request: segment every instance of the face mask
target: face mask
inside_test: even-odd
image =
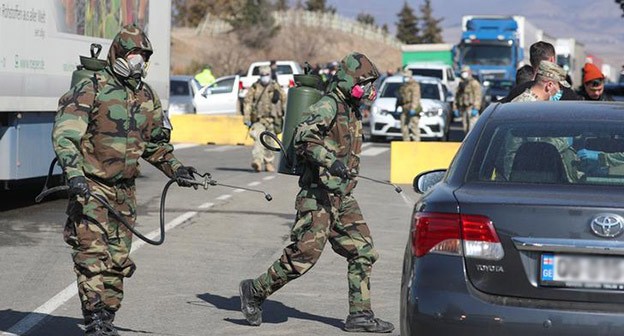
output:
[[[263,85],[265,85],[269,83],[271,79],[270,75],[264,75],[260,77],[260,80]]]
[[[147,66],[142,56],[138,54],[131,54],[124,58],[117,58],[113,65],[113,71],[118,75],[124,78],[129,78],[140,79],[145,77],[147,72],[146,70]]]
[[[562,95],[562,90],[560,90],[556,92],[555,95],[552,96],[548,99],[551,101],[559,101]]]
[[[469,75],[467,72],[462,72],[461,74],[461,78],[466,79],[470,76]]]

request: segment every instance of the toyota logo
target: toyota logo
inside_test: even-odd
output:
[[[609,238],[615,237],[621,233],[624,229],[624,218],[618,215],[612,214],[597,214],[593,219],[590,224],[593,233],[600,237]]]

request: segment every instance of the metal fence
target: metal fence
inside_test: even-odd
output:
[[[335,30],[356,35],[368,40],[380,42],[399,48],[402,44],[397,38],[385,32],[379,27],[373,25],[365,24],[359,22],[336,14],[328,13],[314,12],[302,10],[290,10],[286,11],[276,11],[272,13],[277,25],[286,26],[299,26],[315,28],[322,28]],[[232,26],[227,22],[207,13],[202,22],[196,27],[196,35],[204,34],[215,35],[226,33],[232,30]]]

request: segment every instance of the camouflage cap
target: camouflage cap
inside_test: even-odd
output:
[[[467,65],[465,65],[461,67],[461,72],[471,72],[471,70],[469,66]]]
[[[109,64],[114,64],[115,59],[126,56],[130,51],[138,49],[142,51],[148,59],[153,52],[153,49],[151,43],[144,32],[136,25],[132,24],[123,27],[119,33],[114,38],[111,44],[108,56]]]
[[[566,80],[566,74],[565,70],[556,64],[552,62],[548,61],[541,61],[538,68],[537,72],[537,76],[541,78],[551,80],[557,82],[562,86],[568,88],[571,86]]]
[[[352,52],[343,58],[340,63],[336,76],[338,80],[338,86],[343,93],[349,95],[352,88],[357,84],[361,84],[365,82],[372,82],[378,78],[380,74],[377,68],[367,56],[358,52]]]
[[[261,66],[259,69],[259,75],[269,75],[271,74],[271,70],[270,66]]]

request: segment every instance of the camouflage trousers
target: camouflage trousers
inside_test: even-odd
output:
[[[318,189],[302,189],[296,199],[296,208],[297,212],[295,224],[291,230],[291,244],[284,248],[282,256],[270,266],[266,272],[254,280],[254,287],[264,299],[291,281],[301,276],[311,269],[319,259],[328,239],[333,250],[348,260],[347,277],[349,292],[349,307],[350,313],[371,310],[370,285],[370,276],[373,264],[379,257],[372,240],[368,226],[364,220],[357,202],[354,197],[350,195],[341,197],[333,196],[325,191]]]
[[[476,116],[472,116],[471,112],[472,108],[471,106],[468,107],[460,108],[460,112],[462,120],[462,127],[465,135],[473,128],[477,121],[479,117],[478,113]]]
[[[272,165],[275,157],[274,152],[265,148],[260,141],[260,134],[265,131],[269,131],[275,134],[275,130],[273,126],[266,126],[266,123],[259,121],[252,124],[249,133],[254,142],[252,150],[252,162],[254,162],[261,166],[268,163]],[[273,146],[277,147],[277,145],[270,137],[265,137],[265,141]]]
[[[403,141],[420,141],[420,133],[419,122],[420,118],[418,116],[410,117],[405,113],[401,113],[400,117],[402,137],[403,137]]]
[[[81,197],[77,199],[70,200],[67,212],[68,217],[64,230],[64,241],[73,248],[72,256],[74,263],[74,270],[77,275],[78,291],[84,315],[103,308],[113,312],[119,310],[123,296],[123,283],[124,277],[130,277],[137,267],[129,257],[132,240],[132,233],[100,203],[92,197],[87,200]],[[127,185],[108,186],[88,179],[89,187],[92,193],[102,196],[133,226],[136,220],[136,203],[134,183]]]

